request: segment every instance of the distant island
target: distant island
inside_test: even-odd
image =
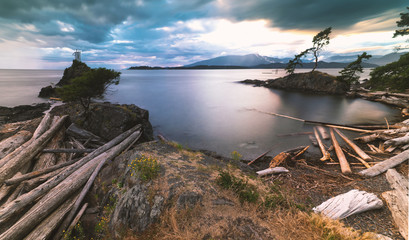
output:
[[[134,66],[127,69],[132,70],[153,70],[170,69],[174,70],[187,69],[283,69],[287,66],[289,58],[276,58],[258,55],[259,54],[250,54],[246,55],[230,55],[213,58],[178,67],[168,67]],[[343,68],[348,65],[349,62],[356,58],[356,56],[348,55],[340,55],[338,56],[332,56],[327,59],[318,63],[318,68]],[[382,56],[372,56],[374,57],[361,65],[365,68],[374,68],[398,60],[403,53],[392,53]],[[314,63],[307,61],[299,68],[309,69],[313,68]]]

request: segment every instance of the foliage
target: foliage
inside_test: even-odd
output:
[[[361,65],[364,59],[368,59],[372,57],[372,55],[369,55],[365,52],[363,52],[362,55],[358,55],[357,60],[354,61],[348,64],[344,69],[339,72],[341,75],[337,77],[339,80],[347,82],[349,84],[353,84],[358,82],[359,78],[358,74],[356,73],[363,73],[363,69],[362,65]]]
[[[393,36],[393,37],[409,35],[409,13],[400,13],[401,17],[400,16],[401,20],[399,21],[397,21],[397,26],[404,29],[400,29],[396,30]],[[409,7],[406,8],[409,10]]]
[[[106,91],[109,86],[113,84],[117,85],[119,81],[120,72],[104,68],[98,68],[96,69],[92,69],[86,72],[80,76],[75,78],[71,79],[70,83],[59,88],[57,90],[58,93],[64,101],[72,102],[79,101],[86,111],[88,110],[90,103],[92,98],[102,98]]]
[[[141,155],[141,157],[140,158],[136,158],[128,165],[133,171],[131,174],[132,177],[134,173],[139,174],[140,178],[145,181],[147,181],[153,179],[158,176],[160,169],[160,165],[157,161],[157,159],[149,156]]]
[[[219,175],[216,181],[218,185],[225,189],[230,189],[234,191],[238,196],[241,202],[245,202],[244,201],[253,203],[257,201],[259,197],[259,193],[257,191],[255,186],[248,184],[248,180],[245,180],[241,178],[238,178],[233,175],[227,171],[221,171],[220,170]]]
[[[81,222],[78,222],[71,231],[65,232],[64,230],[63,233],[64,233],[62,239],[65,240],[85,240],[86,238],[83,227],[82,226]]]
[[[310,48],[306,50],[297,55],[295,55],[294,59],[290,60],[289,61],[285,69],[288,74],[293,74],[296,67],[298,65],[302,66],[302,58],[304,58],[308,53],[308,52],[312,50],[312,48]]]
[[[112,214],[115,209],[116,205],[116,199],[110,197],[109,202],[106,206],[104,206],[102,215],[99,222],[95,225],[94,229],[95,233],[95,239],[108,239],[107,237],[108,227],[110,220]]]
[[[234,150],[231,154],[232,159],[236,161],[241,161],[239,160],[243,157],[242,156],[239,152],[235,151]]]
[[[329,40],[330,40],[329,36],[333,28],[329,27],[324,30],[320,32],[316,35],[313,38],[312,43],[313,41],[313,46],[311,49],[315,59],[315,64],[313,69],[312,72],[317,68],[318,63],[318,59],[320,51],[322,50],[324,46],[329,44]]]
[[[383,90],[389,87],[391,90],[402,91],[409,89],[409,53],[405,53],[407,54],[402,55],[398,61],[390,63],[384,66],[378,67],[370,73],[371,78],[369,82],[372,88],[378,90]]]

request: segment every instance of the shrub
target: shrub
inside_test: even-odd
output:
[[[131,175],[132,177],[135,172],[135,174],[139,174],[139,176],[142,180],[147,181],[153,179],[158,176],[160,169],[160,164],[158,163],[156,158],[153,158],[149,156],[141,155],[141,157],[139,158],[135,158],[129,165],[129,166],[132,170]]]
[[[219,172],[219,176],[217,179],[217,184],[223,188],[226,189],[230,189],[235,192],[238,196],[241,202],[245,202],[244,201],[253,203],[257,201],[259,197],[259,193],[257,192],[256,187],[250,184],[248,184],[248,181],[241,178],[238,178],[233,175],[227,171],[221,171]]]

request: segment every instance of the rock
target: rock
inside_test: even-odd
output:
[[[42,116],[44,111],[48,110],[50,108],[50,104],[48,103],[39,103],[41,104],[29,105],[22,105],[10,108],[6,107],[0,107],[0,124],[30,120],[36,118],[40,117]]]
[[[349,87],[347,83],[343,82],[337,80],[336,77],[328,74],[317,71],[312,72],[304,73],[298,73],[280,78],[268,80],[265,86],[269,88],[273,88],[282,89],[303,91],[314,92],[326,93],[331,94],[344,94],[349,91]]]
[[[203,196],[195,192],[183,192],[178,198],[177,203],[177,207],[178,209],[189,208],[194,208],[197,203],[201,202]]]
[[[70,83],[71,79],[81,76],[84,73],[92,69],[85,64],[85,63],[75,60],[74,59],[72,65],[64,70],[63,76],[60,81],[55,85],[59,86],[63,86],[66,85]]]
[[[265,86],[266,82],[264,81],[253,79],[255,80],[247,79],[246,80],[240,81],[240,83],[249,84],[253,84],[255,86]]]
[[[41,88],[40,92],[38,96],[38,97],[45,98],[54,97],[56,96],[56,92],[55,87],[54,89],[51,85],[46,87]]]
[[[84,110],[77,104],[68,104],[57,106],[52,109],[51,114],[56,115],[62,115],[69,114],[71,121],[98,136],[106,140],[110,140],[112,139],[121,133],[129,129],[137,124],[142,124],[143,132],[141,141],[148,141],[153,140],[153,130],[149,120],[149,112],[134,105],[130,105],[122,104],[124,105],[105,103],[92,103],[88,113],[77,114]]]

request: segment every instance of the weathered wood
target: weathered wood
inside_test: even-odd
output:
[[[130,136],[134,132],[141,128],[141,124],[134,127],[121,134],[106,144],[97,149],[93,152],[84,157],[75,163],[71,165],[66,168],[56,176],[49,179],[44,183],[27,193],[19,197],[14,201],[0,208],[0,225],[4,222],[10,217],[18,212],[26,206],[30,204],[37,199],[59,184],[69,176],[70,176],[80,168],[92,160],[105,154],[110,149],[116,149],[117,145]]]
[[[273,168],[269,168],[259,171],[256,172],[260,177],[263,176],[270,174],[286,173],[290,171],[289,170],[283,167],[275,167]]]
[[[0,159],[4,157],[8,154],[12,152],[17,148],[23,144],[31,138],[32,134],[28,131],[23,130],[21,131],[20,131],[14,135],[8,138],[1,141],[0,144]]]
[[[355,180],[342,174],[327,171],[323,169],[322,169],[312,166],[310,166],[306,164],[297,164],[297,166],[299,166],[311,169],[317,171],[321,172],[326,175],[332,177],[336,178],[341,177],[351,181]],[[329,164],[328,162],[327,164]]]
[[[84,213],[87,207],[88,207],[88,203],[85,203],[74,219],[70,225],[67,230],[67,232],[71,232],[74,228],[76,224],[77,224]]]
[[[0,203],[12,190],[16,187],[12,186],[2,185],[0,188]]]
[[[310,140],[314,147],[315,145],[315,147],[319,146],[318,143],[317,138],[312,135],[310,135],[308,136]]]
[[[75,124],[73,123],[67,128],[66,132],[67,134],[72,136],[76,138],[82,138],[87,139],[91,138],[92,140],[97,142],[99,143],[103,143],[103,140],[98,136],[86,130],[81,128]]]
[[[337,129],[334,129],[337,134],[355,151],[358,155],[358,156],[364,160],[371,160],[372,158],[368,155],[360,148],[343,134],[342,132]]]
[[[317,213],[321,213],[328,217],[332,219],[342,219],[352,215],[374,209],[378,209],[383,207],[383,202],[374,194],[363,191],[356,190],[352,190],[348,192],[329,199],[313,209],[313,211]]]
[[[96,149],[72,149],[62,148],[58,148],[56,149],[43,149],[42,152],[45,153],[89,153],[94,151]]]
[[[67,162],[62,163],[42,170],[36,171],[31,172],[20,176],[14,176],[14,177],[7,180],[5,182],[6,185],[11,185],[19,183],[23,181],[38,177],[44,174],[52,172],[59,169],[70,165],[78,161],[78,159],[74,159],[74,160]]]
[[[51,235],[54,231],[55,228],[57,227],[64,217],[72,207],[76,198],[75,194],[63,204],[50,215],[45,219],[28,235],[23,239],[26,240],[43,240],[50,239]]]
[[[98,165],[95,169],[85,185],[82,190],[73,207],[68,215],[64,220],[62,224],[60,225],[59,232],[61,232],[67,228],[68,224],[72,221],[82,202],[92,185],[99,172],[105,164],[107,162],[108,158],[104,158],[106,159],[101,160]],[[130,146],[139,139],[142,134],[142,131],[139,131],[139,133],[136,137],[128,146]],[[61,236],[60,235],[57,239],[61,238]]]
[[[248,163],[248,165],[250,165],[256,161],[260,159],[266,155],[274,149],[272,148],[269,149],[269,150],[263,153]]]
[[[39,154],[38,158],[33,167],[33,171],[41,170],[42,169],[47,168],[56,164],[57,160],[57,156],[54,154],[48,153],[44,153],[40,155]],[[62,145],[65,134],[65,132],[64,128],[61,128],[56,134],[49,142],[46,146],[48,148],[58,148]]]
[[[409,143],[409,133],[405,135],[405,136],[397,138],[391,139],[385,142],[384,144],[387,146],[394,146],[405,145]]]
[[[68,116],[64,116],[54,125],[42,135],[35,140],[25,149],[21,151],[18,155],[11,159],[0,168],[0,185],[4,183],[4,181],[13,176],[18,171],[21,166],[25,165],[32,160],[32,158],[40,152],[44,146],[50,139],[63,125]]]
[[[293,160],[294,160],[301,155],[307,151],[307,149],[311,146],[306,146],[305,148],[300,151],[294,156],[290,159]]]
[[[281,152],[272,159],[269,165],[269,168],[274,168],[278,166],[283,162],[290,157],[290,154],[285,152]]]
[[[409,159],[409,150],[407,150],[403,152],[386,160],[375,165],[368,169],[359,172],[360,175],[369,177],[373,177],[378,175],[388,170],[389,169],[394,167],[400,164]]]
[[[324,161],[329,160],[331,159],[330,154],[325,148],[323,143],[322,142],[319,135],[318,134],[316,128],[314,127],[313,129],[315,137],[317,141],[319,147],[323,155],[323,157],[319,160]]]
[[[385,192],[381,195],[385,199],[390,210],[395,223],[397,226],[402,236],[406,239],[408,239],[408,200],[409,198],[408,193],[409,189],[408,184],[408,180],[402,176],[394,169],[389,169],[386,174],[386,177],[389,183],[394,190]]]
[[[68,167],[64,167],[53,171],[36,177],[31,179],[25,180],[25,191],[28,192],[36,188],[41,184],[58,175],[66,169]]]
[[[348,174],[352,173],[351,169],[345,156],[337,140],[336,139],[332,128],[330,128],[330,133],[332,142],[338,159],[339,160],[342,173],[347,174]]]
[[[361,158],[357,156],[355,156],[355,155],[348,152],[347,153],[347,154],[353,157],[359,161],[362,163],[360,164],[363,164],[366,168],[370,168],[371,167],[368,162],[367,162]],[[352,164],[351,162],[350,164]]]
[[[315,128],[317,128],[322,138],[323,139],[325,140],[330,139],[330,136],[326,130],[323,126],[318,126]]]
[[[114,147],[85,164],[80,168],[66,178],[43,197],[25,214],[12,226],[6,231],[0,235],[0,239],[16,240],[24,237],[39,223],[43,220],[61,204],[66,200],[66,198],[75,192],[85,183],[92,173],[99,162],[106,158],[112,159],[116,156],[128,146],[140,133],[139,131],[133,133],[123,141]]]
[[[37,127],[33,134],[33,139],[37,139],[39,137],[48,130],[51,124],[52,120],[50,113],[47,113],[43,118]]]

